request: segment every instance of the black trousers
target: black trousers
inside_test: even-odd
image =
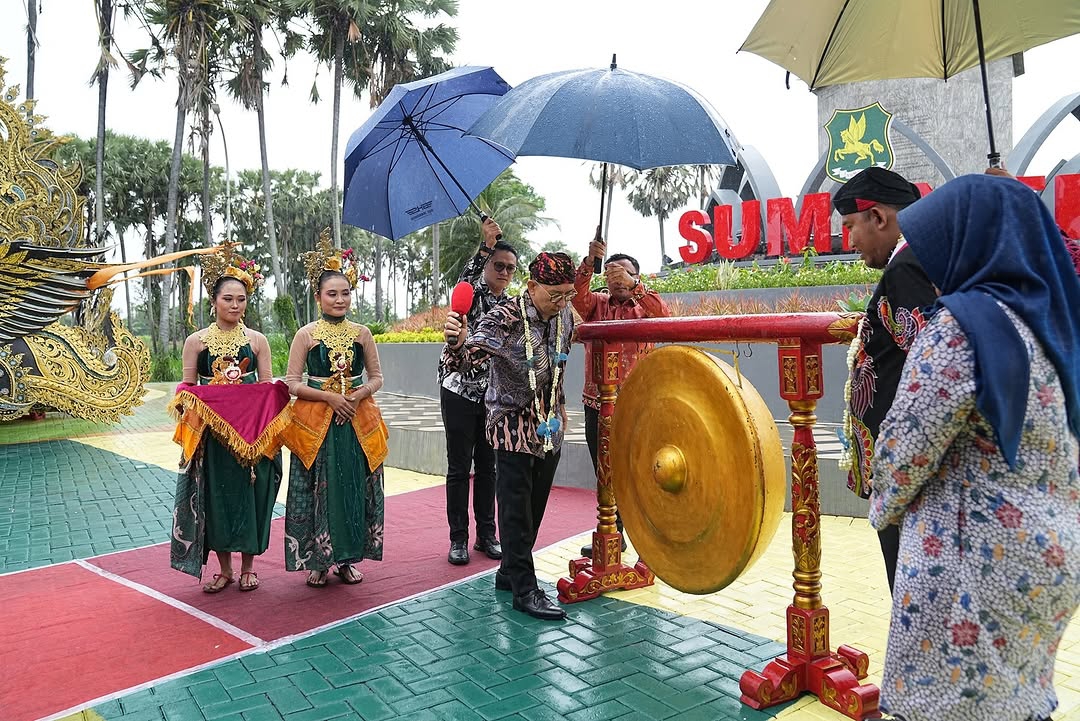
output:
[[[894,589],[900,541],[900,529],[898,524],[891,524],[883,530],[878,532],[879,543],[884,558],[887,576],[891,595]]]
[[[476,527],[477,538],[492,538],[496,537],[495,512],[495,455],[485,436],[486,411],[483,403],[475,403],[442,387],[441,392],[441,408],[447,448],[446,507],[451,541],[467,542],[469,538],[469,485],[470,471],[475,468],[473,484],[473,511]]]
[[[521,596],[538,588],[532,555],[539,528],[543,518],[554,477],[562,450],[548,453],[542,458],[529,454],[497,450],[496,455],[498,512],[503,555],[499,572],[507,577],[515,596]]]

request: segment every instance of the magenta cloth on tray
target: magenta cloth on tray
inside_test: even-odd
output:
[[[262,383],[231,385],[197,385],[182,383],[177,386],[176,393],[187,392],[198,398],[226,422],[249,444],[253,444],[267,427],[289,403],[291,397],[287,385],[280,380],[272,383]]]

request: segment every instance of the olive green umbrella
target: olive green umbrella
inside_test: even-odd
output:
[[[812,88],[870,80],[923,77],[948,78],[976,66],[981,66],[992,166],[1000,160],[995,148],[985,62],[1016,54],[1057,39],[1080,33],[1080,0],[771,0],[740,49],[762,56],[791,72]]]

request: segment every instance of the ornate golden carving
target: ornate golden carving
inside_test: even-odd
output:
[[[780,689],[780,698],[783,699],[793,698],[798,692],[798,679],[794,673],[790,673],[781,684]]]
[[[150,355],[145,345],[124,328],[118,315],[111,313],[110,345],[101,349],[91,346],[83,329],[54,323],[40,332],[21,339],[36,365],[37,373],[25,372],[16,376],[21,382],[21,389],[17,385],[9,403],[0,390],[0,420],[10,420],[25,414],[33,404],[43,404],[79,418],[106,423],[117,422],[121,416],[142,403],[143,385],[149,379]],[[15,356],[0,357],[0,365],[10,372],[24,360]],[[12,346],[0,348],[1,354]]]
[[[826,616],[822,615],[818,615],[813,618],[812,623],[813,649],[813,655],[817,657],[828,653],[827,639],[828,631],[828,621]]]
[[[804,367],[806,376],[807,388],[808,395],[816,395],[821,393],[821,376],[820,357],[816,355],[806,355],[804,362]]]
[[[58,165],[53,159],[54,152],[71,138],[54,136],[48,129],[40,125],[44,117],[34,114],[34,100],[16,104],[20,89],[17,85],[4,90],[4,58],[0,58],[0,90],[4,93],[0,108],[0,237],[10,241],[24,241],[37,245],[61,248],[77,248],[85,245],[83,221],[85,200],[76,193],[83,173],[77,164],[66,167]]]
[[[604,377],[605,381],[611,383],[626,379],[620,379],[620,354],[616,351],[611,351],[606,353],[606,373]]]
[[[783,368],[784,394],[796,394],[798,391],[798,377],[797,358],[793,356],[784,356],[782,360]]]
[[[820,700],[827,705],[838,709],[840,705],[837,699],[838,693],[835,687],[829,685],[827,677],[823,677],[821,692],[819,696]]]
[[[832,336],[841,340],[846,343],[850,342],[854,339],[859,321],[861,320],[863,314],[859,313],[843,313],[840,318],[829,325],[828,331]]]
[[[106,289],[91,291],[86,280],[102,266],[93,262],[101,251],[84,247],[84,199],[77,194],[82,172],[78,165],[63,168],[51,157],[68,138],[55,138],[33,111],[33,100],[16,105],[19,87],[4,88],[4,58],[0,60],[0,211],[0,343],[0,421],[18,419],[38,403],[80,418],[101,422],[114,422],[142,402],[143,385],[149,377],[150,357],[145,345],[123,328],[118,316],[109,311],[113,291]],[[63,325],[54,321],[76,308],[76,325]]]
[[[816,448],[794,441],[791,448],[792,470],[792,509],[793,553],[795,561],[795,605],[800,608],[813,609],[821,607],[820,590],[820,555],[818,477]]]
[[[791,645],[794,652],[802,654],[806,654],[805,641],[806,636],[805,619],[801,614],[789,614],[788,618],[791,637]]]
[[[632,586],[651,583],[652,577],[643,575],[633,568],[628,568],[616,572],[593,578],[581,589],[574,588],[572,583],[565,591],[568,600],[572,602],[582,598],[592,598],[609,590],[626,588]]]

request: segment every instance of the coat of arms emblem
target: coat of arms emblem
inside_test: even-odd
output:
[[[845,183],[861,171],[873,166],[890,169],[894,162],[894,154],[889,138],[889,132],[892,116],[878,102],[859,109],[835,110],[830,120],[824,126],[830,141],[825,167],[827,176],[839,183]]]

